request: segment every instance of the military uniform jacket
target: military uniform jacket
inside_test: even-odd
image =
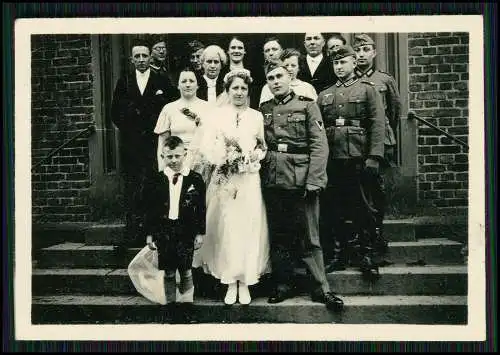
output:
[[[369,81],[374,85],[381,95],[385,112],[385,139],[384,143],[387,145],[396,145],[397,143],[395,133],[400,119],[401,105],[400,96],[396,84],[395,79],[388,73],[371,68],[365,72],[356,69],[355,72],[358,77]]]
[[[330,149],[330,159],[371,158],[382,160],[384,153],[384,111],[381,97],[374,85],[362,79],[355,77],[343,83],[339,81],[334,85],[319,94],[317,102],[320,108]]]
[[[262,161],[261,176],[262,186],[266,188],[301,189],[307,184],[325,188],[327,181],[326,167],[328,159],[328,145],[319,108],[312,99],[297,95],[292,91],[282,99],[274,98],[265,102],[259,107],[264,117],[264,129],[265,139],[268,149],[266,156]]]

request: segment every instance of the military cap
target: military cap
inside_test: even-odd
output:
[[[356,55],[352,47],[348,45],[342,45],[335,49],[331,55],[331,59],[334,60],[338,60],[348,56],[354,56]]]
[[[375,43],[371,37],[364,33],[362,33],[354,36],[353,47],[354,48],[355,48],[366,45],[375,45]]]
[[[277,68],[281,67],[285,69],[286,71],[286,69],[283,64],[283,62],[279,61],[277,62],[270,62],[266,63],[265,68],[265,75],[266,75],[271,71]]]
[[[164,37],[160,35],[150,35],[149,39],[148,37],[148,42],[150,46],[151,49],[157,44],[161,42],[166,43],[166,41]]]
[[[188,41],[188,46],[191,51],[194,52],[199,51],[197,50],[203,49],[205,48],[204,44],[198,40],[193,40],[189,42]]]

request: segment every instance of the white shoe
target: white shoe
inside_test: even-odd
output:
[[[225,304],[231,305],[235,303],[237,298],[237,284],[235,283],[231,283],[233,284],[229,284],[228,287],[226,295],[224,299]]]
[[[248,287],[245,283],[239,282],[238,291],[239,304],[247,305],[251,302],[251,298],[250,293]]]
[[[177,287],[176,290],[176,302],[179,303],[193,303],[194,297],[194,285],[193,287],[184,293],[180,293],[179,289]]]

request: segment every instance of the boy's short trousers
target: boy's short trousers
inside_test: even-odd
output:
[[[182,224],[176,221],[169,220],[168,224],[163,229],[163,233],[158,238],[156,242],[158,252],[159,270],[174,271],[178,268],[180,272],[190,270],[192,267],[194,248],[194,241],[195,237],[191,230],[187,230]]]

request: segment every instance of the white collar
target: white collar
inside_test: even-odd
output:
[[[315,57],[311,57],[308,53],[307,56],[308,61],[314,62],[318,62],[319,64],[323,58],[323,54],[321,53]]]
[[[150,72],[150,68],[149,68],[143,73],[142,73],[138,70],[136,68],[136,76],[139,77],[149,77]]]
[[[166,176],[170,179],[173,177],[176,172],[171,169],[170,167],[166,166],[163,171]],[[179,172],[180,173],[184,176],[188,176],[190,171],[189,167],[187,166],[183,166]]]
[[[216,79],[212,79],[208,78],[205,74],[203,76],[207,83],[208,84],[212,84],[213,87],[214,85],[215,87],[216,83],[218,77],[214,78]]]

